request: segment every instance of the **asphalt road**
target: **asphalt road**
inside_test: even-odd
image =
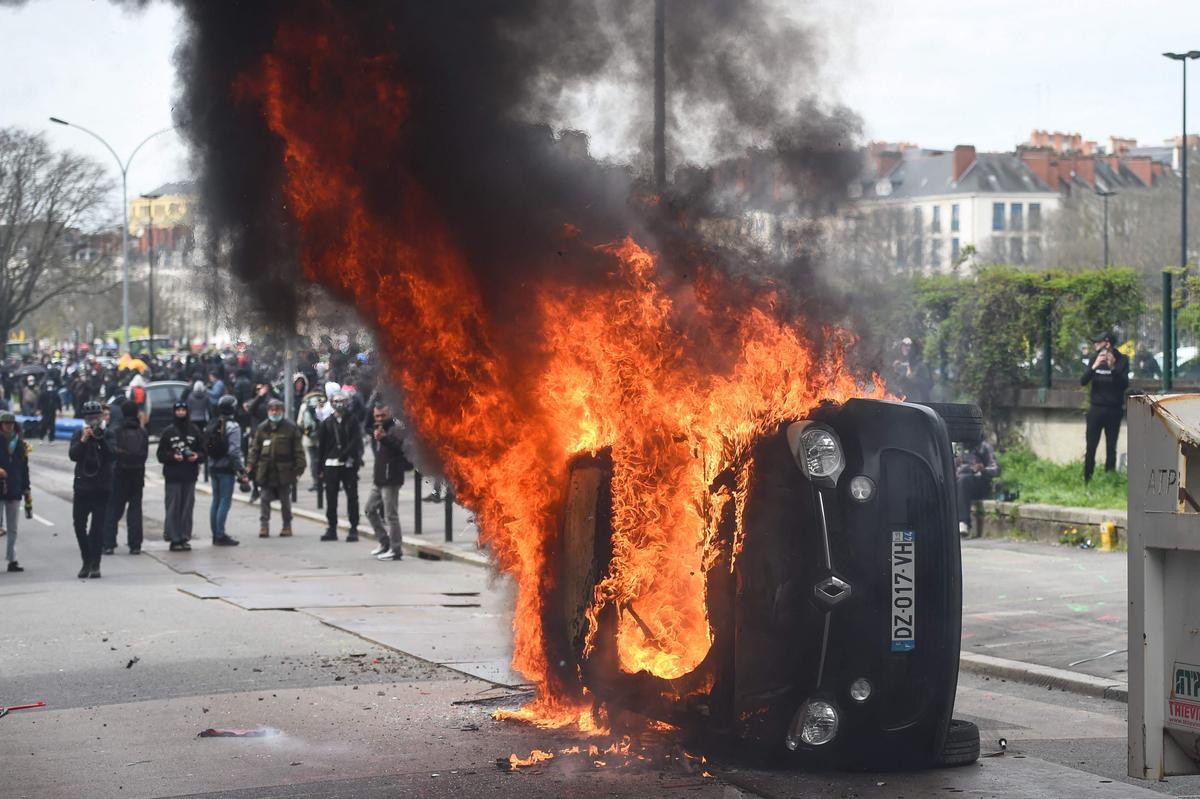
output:
[[[804,774],[763,770],[725,761],[702,763],[678,741],[658,733],[634,744],[629,754],[590,758],[568,750],[591,743],[574,735],[491,719],[495,707],[517,707],[523,698],[507,665],[508,594],[506,585],[469,563],[412,559],[383,564],[366,556],[373,543],[320,543],[320,524],[298,520],[295,539],[258,539],[256,513],[235,504],[230,529],[244,541],[237,549],[213,549],[205,543],[206,497],[198,497],[196,550],[169,554],[160,538],[161,487],[153,480],[147,491],[147,553],[105,557],[101,580],[77,580],[78,553],[70,525],[64,444],[37,452],[34,477],[39,521],[23,522],[18,552],[26,573],[0,575],[0,703],[47,702],[46,709],[17,711],[0,720],[0,769],[5,797],[126,796],[300,797],[647,796],[924,796],[952,792],[980,796],[1129,797],[1160,792],[1200,796],[1200,781],[1185,778],[1149,786],[1124,780],[1124,704],[968,675],[961,677],[956,714],[981,724],[986,753],[1004,736],[1009,752],[967,768],[910,774]],[[1028,570],[1030,587],[1069,570],[1043,548],[971,545],[968,569]],[[1003,618],[1027,618],[1047,607],[1058,625],[1074,617],[1064,598],[1042,590],[1052,605],[1006,606],[999,596],[973,607],[978,643],[1033,633],[1005,629]],[[509,773],[495,762],[538,749],[556,756],[537,766]],[[280,731],[264,738],[197,738],[203,728],[260,728]],[[1067,559],[1098,555],[1061,550]]]

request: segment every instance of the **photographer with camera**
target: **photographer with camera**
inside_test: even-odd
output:
[[[270,534],[269,528],[272,500],[278,500],[281,506],[282,526],[279,537],[290,537],[292,533],[291,488],[303,475],[306,465],[302,435],[297,425],[285,418],[283,401],[273,397],[267,404],[267,419],[256,428],[247,463],[247,469],[261,489],[260,538],[267,538]]]
[[[1115,347],[1115,338],[1112,333],[1106,332],[1098,335],[1093,339],[1096,355],[1081,377],[1081,385],[1090,385],[1090,405],[1086,419],[1084,478],[1086,483],[1091,480],[1095,467],[1095,456],[1101,433],[1104,432],[1106,448],[1105,471],[1115,471],[1117,442],[1125,405],[1125,393],[1129,383],[1129,359]]]
[[[212,488],[212,502],[210,508],[210,525],[214,546],[237,546],[240,542],[226,533],[226,522],[232,503],[235,481],[244,482],[248,480],[242,458],[241,441],[242,437],[241,428],[235,418],[237,407],[237,399],[230,395],[221,397],[217,404],[217,417],[209,425],[205,433],[206,454],[209,459]]]
[[[892,364],[892,373],[887,382],[890,390],[905,397],[909,402],[929,402],[932,386],[932,377],[928,368],[921,357],[920,352],[912,338],[906,337],[901,340],[898,355]]]
[[[186,401],[177,401],[174,405],[174,422],[162,431],[157,452],[158,461],[163,464],[165,503],[164,529],[172,552],[191,550],[189,542],[192,533],[195,490],[200,464],[204,458],[202,434],[189,418],[189,407]]]
[[[73,491],[73,524],[83,563],[78,578],[101,578],[100,565],[107,506],[112,486],[114,454],[102,427],[103,409],[98,402],[90,400],[79,406],[85,424],[72,434],[68,455],[75,464]]]
[[[374,455],[373,486],[365,507],[365,513],[375,532],[379,545],[371,554],[382,560],[402,560],[402,541],[399,514],[399,491],[404,482],[405,472],[413,468],[403,450],[403,427],[394,417],[389,406],[381,401],[374,406],[371,446]]]

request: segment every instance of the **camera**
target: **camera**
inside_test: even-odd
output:
[[[180,455],[186,460],[192,458],[194,454],[194,451],[187,447],[185,447],[180,451]]]

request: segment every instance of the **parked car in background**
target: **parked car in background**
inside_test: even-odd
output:
[[[190,385],[182,381],[154,381],[145,384],[146,400],[144,409],[147,416],[147,431],[150,436],[158,436],[164,428],[172,423],[174,402],[182,400]],[[132,396],[133,388],[128,386],[123,394],[114,395],[109,401],[109,405],[115,405]]]

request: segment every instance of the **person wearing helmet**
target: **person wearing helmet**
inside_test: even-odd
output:
[[[131,555],[140,554],[144,536],[143,527],[142,502],[145,478],[145,465],[148,459],[149,437],[141,422],[136,402],[127,398],[119,406],[120,420],[108,430],[107,436],[114,455],[114,468],[113,483],[106,518],[103,554],[112,555],[117,545],[117,528],[122,516],[126,516],[127,545]]]
[[[291,488],[293,484],[302,476],[306,465],[302,435],[299,428],[284,415],[284,403],[279,398],[271,398],[267,404],[267,419],[257,427],[247,462],[247,469],[254,477],[261,491],[260,537],[268,538],[272,500],[280,501],[283,522],[280,537],[292,536]]]
[[[15,542],[17,538],[20,506],[23,498],[28,508],[32,507],[27,445],[17,428],[15,415],[9,411],[0,412],[0,530],[6,531],[6,556],[8,572],[24,572],[16,559]]]
[[[214,546],[237,546],[240,542],[226,533],[226,522],[232,503],[235,481],[245,478],[245,467],[242,459],[241,428],[235,418],[238,403],[232,395],[221,397],[217,404],[217,416],[211,423],[205,434],[206,453],[210,460],[210,474],[212,486],[212,502],[210,508],[210,526]]]
[[[316,468],[320,470],[319,479],[324,483],[325,491],[327,529],[321,541],[337,541],[338,509],[338,494],[341,489],[345,489],[350,531],[346,540],[351,542],[358,541],[359,511],[357,485],[358,469],[362,465],[364,449],[362,427],[351,412],[348,396],[339,390],[330,398],[334,413],[321,424],[318,440],[318,457]]]
[[[189,408],[186,401],[176,401],[174,405],[174,422],[161,432],[156,458],[163,466],[165,509],[164,529],[170,542],[170,552],[191,551],[189,542],[192,534],[195,490],[200,464],[205,457],[202,434],[189,418]]]
[[[327,407],[327,400],[323,390],[313,390],[304,395],[297,417],[297,424],[303,433],[306,452],[309,461],[315,464],[317,460],[318,448],[318,434],[321,421],[325,418],[324,412]],[[312,472],[312,483],[308,491],[320,491],[322,487],[317,477],[317,471],[315,467]]]
[[[79,406],[84,424],[72,434],[69,450],[69,459],[75,463],[72,508],[73,524],[82,559],[82,567],[77,576],[81,578],[101,578],[100,565],[107,506],[111,490],[114,454],[102,428],[103,411],[100,404],[92,399]]]

